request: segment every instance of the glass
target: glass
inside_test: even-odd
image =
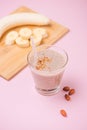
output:
[[[66,66],[68,62],[68,56],[65,50],[61,49],[62,48],[54,47],[54,46],[46,49],[45,48],[43,49],[37,49],[37,57],[34,56],[34,54],[32,50],[30,54],[28,54],[27,59],[32,75],[35,83],[35,87],[38,93],[40,93],[40,94],[48,96],[49,95],[53,95],[57,93],[60,89],[62,77],[65,70]],[[46,67],[44,67],[44,63],[45,63]],[[36,58],[36,62],[35,59],[35,57]],[[45,62],[43,63],[44,60]]]

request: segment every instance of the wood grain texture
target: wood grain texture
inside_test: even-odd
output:
[[[21,26],[19,27],[13,28],[7,31],[0,40],[0,76],[6,79],[7,80],[9,80],[19,72],[25,67],[27,66],[27,56],[30,51],[31,51],[31,47],[27,48],[21,48],[16,45],[8,46],[7,47],[4,43],[4,40],[8,31],[14,30],[19,31],[20,28],[25,27],[26,27],[26,24],[25,26]],[[69,29],[53,21],[51,21],[51,24],[47,26],[42,26],[40,27],[46,28],[47,31],[49,36],[45,39],[44,39],[39,47],[43,47],[41,48],[47,47],[44,45],[47,45],[48,46],[53,44],[66,34],[69,30]],[[35,12],[37,11],[33,11],[33,10],[26,7],[21,7],[11,13],[26,12]],[[36,28],[38,26],[27,26],[28,27],[32,29],[32,28]]]

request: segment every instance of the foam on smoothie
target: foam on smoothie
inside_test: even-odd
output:
[[[46,71],[46,72],[49,71],[54,71],[62,68],[62,66],[63,68],[66,62],[66,60],[63,55],[59,53],[52,50],[44,50],[46,51],[42,51],[37,53],[37,58],[38,56],[37,61],[36,66],[35,66],[37,70]],[[32,58],[31,57],[31,62],[34,63],[34,59]]]

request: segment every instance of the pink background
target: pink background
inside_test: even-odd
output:
[[[56,45],[65,49],[68,53],[69,57],[69,61],[66,72],[65,73],[62,82],[62,87],[66,85],[68,85],[73,88],[75,88],[76,92],[72,97],[72,100],[69,102],[65,101],[63,96],[64,92],[60,91],[57,95],[48,97],[42,96],[38,94],[34,88],[34,83],[29,68],[27,67],[17,75],[10,81],[9,82],[1,78],[0,79],[0,130],[55,130],[87,130],[87,75],[87,0],[13,0],[15,1],[9,0],[0,0],[0,18],[8,14],[20,6],[26,6],[38,11],[39,12],[45,15],[59,23],[60,23],[70,28],[70,32],[64,37],[59,41],[58,41]],[[68,117],[66,118],[62,117],[59,112],[60,109],[64,109],[68,112]]]

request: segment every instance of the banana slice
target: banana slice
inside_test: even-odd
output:
[[[19,36],[19,37],[16,38],[16,44],[21,47],[29,47],[30,43],[29,45],[29,40],[25,39],[23,39],[23,38]]]
[[[21,30],[20,28],[19,35],[24,39],[29,39],[32,34],[32,30],[28,28],[22,28]]]
[[[36,46],[40,45],[42,40],[42,35],[38,34],[34,34],[36,35],[32,35],[32,37],[33,41]],[[32,47],[32,40],[30,38],[30,44]]]
[[[9,32],[6,36],[5,43],[7,45],[11,45],[15,44],[15,41],[18,36],[18,32],[14,31]]]
[[[41,34],[43,38],[46,38],[48,35],[46,29],[42,28],[35,28],[34,30],[33,28],[33,33],[34,35],[39,34]]]

